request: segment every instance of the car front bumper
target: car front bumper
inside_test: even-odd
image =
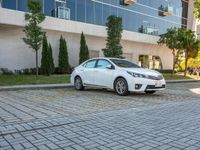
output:
[[[133,79],[128,81],[129,91],[136,91],[140,92],[149,91],[155,91],[164,90],[166,87],[166,83],[164,79],[160,80],[154,80],[142,78],[133,78]]]

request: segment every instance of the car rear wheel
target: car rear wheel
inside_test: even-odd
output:
[[[74,83],[75,89],[81,91],[79,90],[84,90],[84,87],[81,79],[78,75],[78,77],[76,77]]]
[[[115,82],[114,87],[117,94],[121,96],[125,96],[129,94],[128,87],[128,85],[125,79],[123,78],[118,78]]]
[[[145,91],[146,94],[153,94],[157,91]]]

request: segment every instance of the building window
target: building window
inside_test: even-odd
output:
[[[159,56],[145,55],[140,55],[139,58],[139,66],[144,67],[142,68],[156,69],[160,70],[163,69],[161,60]]]
[[[64,19],[69,20],[70,18],[70,10],[68,7],[67,9],[66,2],[65,0],[55,0],[55,8],[52,12],[52,16],[62,19]]]
[[[158,35],[159,33],[159,28],[157,28],[155,24],[153,25],[148,22],[149,21],[143,21],[143,23],[139,29],[137,30],[141,33],[143,33],[153,35]]]
[[[2,6],[2,0],[0,0],[0,9]]]
[[[85,13],[86,9],[85,11],[86,6],[85,3],[86,5],[85,0],[78,0],[77,7],[77,21],[85,22],[85,17],[86,11]]]
[[[99,57],[99,51],[94,50],[90,50],[89,53],[90,58],[94,58]]]
[[[17,4],[16,0],[3,0],[2,3],[2,7],[5,8],[12,9],[16,10],[17,8]]]

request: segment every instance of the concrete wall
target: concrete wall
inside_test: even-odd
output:
[[[16,28],[14,29],[2,30],[0,34],[0,68],[8,68],[12,70],[16,69],[29,68],[35,66],[35,55],[34,51],[24,44],[22,38],[24,37],[24,33],[22,32],[22,28]],[[148,44],[136,42],[133,42],[122,40],[122,44],[124,53],[133,53],[133,61],[138,64],[139,55],[151,55],[160,56],[165,69],[170,69],[172,65],[172,58],[171,51],[165,47],[152,44]],[[52,44],[54,60],[56,65],[58,64],[59,43],[59,39],[62,34],[64,38],[65,37],[68,45],[69,59],[71,65],[74,66],[78,65],[79,56],[80,40],[80,34],[61,32],[49,30],[46,30],[48,38],[48,41]],[[87,45],[88,43],[89,50],[95,50],[100,51],[100,56],[103,56],[101,49],[104,48],[106,43],[105,38],[101,37],[97,37],[86,35]],[[41,50],[38,52],[41,53]],[[41,59],[41,57],[38,58]]]
[[[75,67],[78,63],[80,37],[80,33],[83,31],[85,33],[88,46],[90,50],[95,50],[100,51],[100,56],[103,56],[101,49],[105,47],[106,28],[102,26],[99,26],[83,23],[66,20],[56,19],[58,18],[47,17],[45,21],[42,26],[47,33],[48,39],[52,45],[55,64],[57,65],[58,60],[59,46],[59,39],[62,34],[66,39],[68,44],[69,58],[70,64]],[[22,38],[24,35],[22,28],[25,24],[23,12],[16,11],[0,8],[0,68],[8,68],[12,70],[16,69],[29,68],[35,66],[35,53],[23,43]],[[133,61],[138,63],[139,55],[151,55],[160,56],[163,64],[164,69],[172,69],[172,55],[170,50],[163,46],[157,45],[157,41],[159,37],[134,32],[124,31],[122,38],[122,44],[124,53],[131,53],[133,56]],[[38,58],[41,59],[41,57]]]

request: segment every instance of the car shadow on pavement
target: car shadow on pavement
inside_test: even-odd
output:
[[[120,96],[121,97],[137,96],[144,97],[148,96],[149,97],[153,97],[164,96],[162,95],[164,94],[159,91],[153,94],[147,94],[144,92],[130,92],[130,94],[126,96]],[[118,96],[120,95],[117,95],[117,94],[114,90],[106,89],[90,88],[86,88],[85,91],[94,92],[98,93],[101,94],[99,93],[106,94],[112,94],[114,96]]]

